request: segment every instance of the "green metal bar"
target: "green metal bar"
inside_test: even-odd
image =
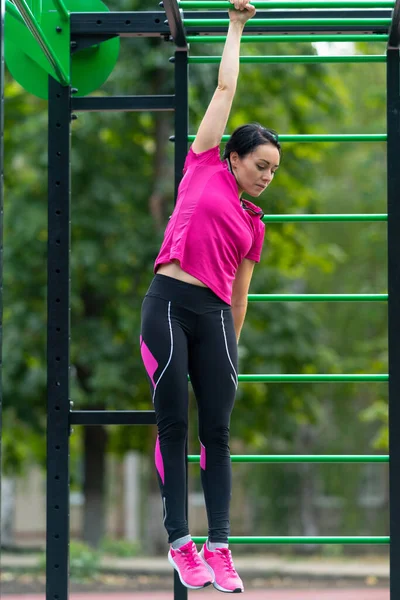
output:
[[[262,220],[266,223],[271,222],[338,222],[336,221],[345,222],[376,222],[387,221],[387,214],[314,214],[310,215],[296,214],[294,215],[265,215]]]
[[[340,544],[344,545],[349,544],[390,544],[390,536],[301,536],[233,536],[228,538],[230,544],[319,544]],[[202,544],[206,542],[207,537],[199,536],[195,536],[191,539],[197,544]]]
[[[270,383],[287,382],[297,383],[326,382],[381,382],[388,381],[389,377],[387,374],[248,374],[238,375],[238,380],[244,382],[266,382]]]
[[[251,302],[331,302],[388,302],[388,294],[249,294],[247,299]]]
[[[308,34],[268,35],[255,35],[244,35],[241,39],[241,43],[257,43],[261,42],[265,43],[288,42],[354,42],[371,41],[388,42],[388,34],[318,34],[312,35]],[[225,43],[227,36],[199,35],[197,36],[187,36],[188,43]]]
[[[282,142],[383,142],[387,141],[387,134],[316,134],[294,135],[280,135],[278,139]],[[224,135],[222,138],[222,142],[227,142],[231,135]],[[188,141],[194,141],[196,135],[188,135]]]
[[[313,9],[324,8],[328,9],[353,8],[394,8],[394,0],[304,0],[281,0],[268,2],[255,0],[251,3],[258,9]],[[232,5],[226,1],[216,1],[212,0],[202,1],[182,0],[177,2],[181,9],[230,9]]]
[[[236,463],[389,463],[389,455],[231,455],[231,462]],[[200,455],[188,455],[188,463],[200,463]]]
[[[245,382],[250,382],[279,383],[283,382],[302,383],[340,382],[386,382],[389,378],[388,374],[240,374],[238,377],[238,381]],[[190,382],[190,378],[188,375],[188,379]]]
[[[68,21],[69,19],[69,12],[65,6],[62,0],[53,0],[55,6],[59,14],[61,19],[64,21]]]
[[[301,63],[305,64],[316,63],[386,63],[386,55],[297,55],[281,55],[279,56],[240,56],[240,63],[268,63],[272,64],[285,63]],[[188,60],[189,63],[196,64],[203,64],[220,63],[222,57],[218,56],[191,56]]]
[[[391,19],[385,18],[345,18],[341,19],[333,18],[306,18],[302,19],[296,18],[278,18],[264,19],[260,18],[253,21],[247,21],[245,26],[252,27],[269,26],[273,27],[294,26],[314,27],[323,26],[363,26],[367,27],[376,26],[390,27],[391,23]],[[210,27],[214,26],[229,27],[230,19],[211,19],[185,19],[184,22],[185,27]]]
[[[37,21],[30,8],[26,3],[26,0],[14,0],[14,2],[21,14],[26,25],[31,32],[37,42],[42,50],[48,61],[54,70],[61,84],[66,86],[69,85],[70,81],[69,75],[65,71],[49,42],[40,25]]]
[[[25,25],[25,21],[16,7],[10,0],[6,0],[6,11],[9,15],[13,17]]]
[[[34,15],[38,22],[39,23],[41,22],[42,10],[42,0],[30,0],[31,6],[32,11]]]

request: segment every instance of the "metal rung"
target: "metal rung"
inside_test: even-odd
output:
[[[231,462],[238,463],[385,463],[389,462],[389,455],[231,455]],[[200,455],[188,455],[188,463],[200,463]]]
[[[370,222],[387,221],[387,214],[309,214],[295,214],[289,215],[265,215],[262,219],[264,223],[273,222],[332,222],[336,221],[347,222]]]
[[[354,8],[358,9],[369,8],[393,8],[395,3],[394,0],[301,0],[272,0],[269,2],[254,0],[252,3],[257,9],[317,9],[321,8],[326,9],[334,9],[343,8],[347,9]],[[231,7],[230,3],[226,1],[210,0],[178,0],[178,5],[183,9],[227,9]]]
[[[244,374],[238,376],[238,381],[249,382],[267,382],[271,383],[286,382],[299,383],[322,382],[379,382],[388,381],[389,377],[388,374],[303,374]]]
[[[308,34],[289,34],[281,35],[277,34],[263,35],[252,34],[254,35],[243,35],[241,39],[241,43],[266,43],[309,42],[349,42],[372,41],[387,42],[389,37],[387,34]],[[188,43],[225,43],[227,36],[219,35],[199,35],[195,36],[187,36]]]
[[[248,294],[248,301],[253,302],[388,302],[388,294]]]
[[[266,19],[260,18],[253,21],[246,21],[245,28],[268,26],[273,27],[293,26],[308,27],[339,26],[348,27],[352,26],[373,27],[390,27],[391,23],[391,18],[344,18],[340,19],[336,18],[291,18],[274,18]],[[202,19],[190,18],[184,20],[184,27],[229,27],[230,19],[220,19],[216,18]]]
[[[235,544],[344,544],[390,544],[390,536],[233,536],[228,538],[230,543]],[[199,537],[193,536],[193,541],[198,544],[206,543],[207,537]]]
[[[309,134],[299,135],[283,134],[279,136],[279,141],[284,142],[300,142],[304,143],[313,142],[383,142],[387,141],[387,134]],[[226,143],[229,139],[230,135],[223,135],[221,141]],[[194,141],[196,135],[188,135],[188,142]],[[174,141],[175,137],[174,135],[169,140]]]
[[[283,55],[279,56],[240,56],[240,63],[245,64],[257,64],[261,63],[274,64],[279,64],[283,63],[292,64],[296,63],[307,64],[334,63],[386,63],[386,55],[297,55]],[[188,58],[188,62],[192,64],[218,64],[221,60],[221,56],[192,56]]]

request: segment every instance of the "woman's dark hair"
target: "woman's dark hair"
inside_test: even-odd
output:
[[[267,129],[258,123],[250,123],[239,127],[232,133],[225,147],[223,159],[229,158],[231,152],[237,152],[240,158],[242,158],[256,149],[260,145],[270,143],[276,147],[281,155],[281,146],[279,142],[278,133],[271,129]]]

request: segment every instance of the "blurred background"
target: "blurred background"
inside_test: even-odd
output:
[[[153,276],[153,266],[174,201],[173,178],[173,113],[81,113],[72,126],[72,290],[71,397],[77,409],[152,409],[152,403],[139,348],[141,302]],[[7,73],[5,94],[4,387],[1,537],[4,551],[43,551],[45,538],[47,155],[47,103],[26,93]],[[71,437],[71,548],[128,556],[165,555],[167,543],[153,460],[155,427],[77,427]],[[388,465],[383,464],[233,464],[232,535],[388,535]],[[231,454],[359,454],[388,453],[386,383],[288,384],[240,383],[231,426]],[[387,373],[387,309],[385,303],[250,303],[240,342],[240,373]],[[257,121],[282,133],[382,133],[386,131],[386,64],[243,64],[227,134],[244,122]],[[254,274],[250,293],[385,293],[387,289],[386,224],[385,223],[270,223],[267,227],[263,257]],[[257,200],[266,213],[386,213],[386,143],[288,143],[283,146],[282,165],[271,187]],[[117,68],[96,95],[174,94],[173,45],[159,39],[124,39]],[[384,43],[332,44],[243,44],[241,54],[385,53]],[[301,546],[287,547],[237,546],[235,552],[330,557],[387,555],[387,546]],[[216,85],[218,65],[190,65],[190,133],[195,133]],[[198,464],[189,465],[191,533],[206,535],[206,519]],[[158,10],[157,3],[129,0],[106,0],[110,10]],[[191,435],[188,453],[198,454],[196,403],[191,393]],[[190,54],[222,54],[222,45],[196,44]]]

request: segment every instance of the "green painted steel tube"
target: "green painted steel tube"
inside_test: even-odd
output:
[[[62,85],[69,85],[70,81],[69,75],[65,71],[42,29],[40,25],[37,21],[30,8],[26,3],[26,0],[14,0],[14,2],[22,16],[26,25],[33,35],[56,74],[59,80]]]
[[[329,63],[386,63],[386,55],[297,55],[281,55],[279,56],[240,56],[240,63],[244,64],[266,63],[272,64],[285,63],[300,63],[304,64]],[[220,63],[222,57],[218,56],[191,56],[188,60],[189,63],[196,64],[203,64]]]
[[[30,0],[31,8],[32,12],[39,23],[41,22],[42,10],[42,0]]]
[[[241,43],[272,43],[281,42],[285,43],[290,42],[360,42],[369,41],[388,42],[388,34],[318,34],[312,35],[308,34],[268,35],[255,35],[246,35],[242,36]],[[227,36],[201,35],[196,36],[187,36],[188,43],[225,43]]]
[[[390,544],[390,536],[233,536],[228,538],[230,544],[318,544],[339,544],[343,545],[350,544]],[[207,537],[199,536],[193,536],[193,541],[198,544],[206,543]]]
[[[254,0],[252,3],[257,9],[313,9],[324,8],[328,9],[373,8],[393,8],[395,3],[394,0],[303,0],[280,0],[268,2]],[[177,2],[181,9],[226,9],[231,8],[231,4],[227,1],[209,0],[200,1],[182,0]]]
[[[238,380],[244,382],[266,382],[270,383],[287,382],[297,383],[338,382],[381,382],[388,381],[389,377],[388,374],[243,374],[238,376]]]
[[[265,215],[262,220],[266,223],[271,222],[378,222],[387,221],[387,214],[314,214],[310,215],[304,214],[295,214],[293,215]]]
[[[53,0],[55,6],[60,16],[63,21],[68,21],[69,19],[69,12],[65,6],[62,0]]]
[[[244,463],[385,463],[389,462],[389,455],[231,455],[231,462]],[[200,455],[188,455],[188,463],[200,463]]]
[[[6,0],[6,11],[9,15],[13,17],[25,25],[25,22],[22,16],[16,7],[10,0]]]
[[[303,383],[339,382],[386,382],[390,379],[388,374],[240,374],[237,381],[246,382],[282,383],[280,382]],[[188,381],[190,381],[190,377],[188,375]]]
[[[333,302],[388,302],[388,294],[248,294],[248,301],[253,302]]]
[[[387,141],[387,134],[316,134],[294,135],[284,135],[279,135],[279,141],[284,142],[300,142],[304,143],[311,142],[383,142]],[[221,142],[228,142],[230,135],[223,135]],[[196,135],[188,135],[188,142],[194,141]]]
[[[345,18],[341,19],[333,18],[306,18],[302,19],[296,18],[278,18],[264,19],[260,18],[255,20],[250,20],[246,22],[245,27],[258,27],[265,26],[276,27],[291,26],[308,27],[331,26],[345,27],[350,26],[361,26],[370,27],[376,26],[389,27],[391,24],[391,19],[385,18]],[[230,19],[184,19],[184,27],[211,27],[215,26],[222,27],[229,27]]]

